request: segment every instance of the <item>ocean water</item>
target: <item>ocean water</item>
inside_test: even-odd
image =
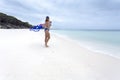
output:
[[[93,30],[95,31],[91,30],[92,31],[85,30],[87,31],[83,30],[85,31],[77,30],[53,30],[53,32],[54,32],[61,35],[71,38],[72,40],[76,40],[80,46],[84,47],[93,51],[103,53],[108,55],[113,56],[120,59],[120,31],[111,31],[113,30],[109,31],[105,30],[103,32],[102,30],[98,31],[97,29],[97,31]]]

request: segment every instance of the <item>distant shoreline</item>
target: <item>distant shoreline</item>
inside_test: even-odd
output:
[[[49,29],[52,30],[60,30],[73,31],[120,31],[120,30],[119,30],[115,29],[117,30],[113,29],[114,30],[106,29]],[[10,29],[31,29],[29,28],[7,28]],[[5,28],[0,28],[1,29],[7,29]],[[1,27],[1,26],[0,25],[0,27]]]
[[[50,29],[53,30],[62,30],[75,31],[120,31],[120,29]],[[7,28],[10,29],[31,29],[29,28]],[[5,28],[1,28],[1,27],[0,25],[0,29],[7,29]]]
[[[50,29],[53,30],[73,30],[76,31],[74,30],[79,31],[120,31],[120,29]]]

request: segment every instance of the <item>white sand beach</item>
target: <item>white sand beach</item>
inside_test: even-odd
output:
[[[79,45],[75,42],[69,39],[65,38],[62,37],[53,33],[51,33],[51,38],[48,44],[49,46],[47,49],[44,45],[44,31],[42,30],[38,32],[35,32],[27,30],[9,30],[1,29],[0,32],[0,80],[120,80],[120,59],[115,58],[104,54],[94,52],[86,49]]]

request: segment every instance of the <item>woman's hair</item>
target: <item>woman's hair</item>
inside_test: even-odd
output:
[[[46,16],[46,18],[45,22],[49,21],[49,16]]]
[[[49,19],[49,16],[46,16],[46,19]]]

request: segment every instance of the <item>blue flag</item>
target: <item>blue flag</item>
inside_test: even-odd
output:
[[[41,29],[43,29],[45,28],[41,25],[36,25],[38,26],[34,26],[30,28],[30,31],[34,31],[37,32]]]

